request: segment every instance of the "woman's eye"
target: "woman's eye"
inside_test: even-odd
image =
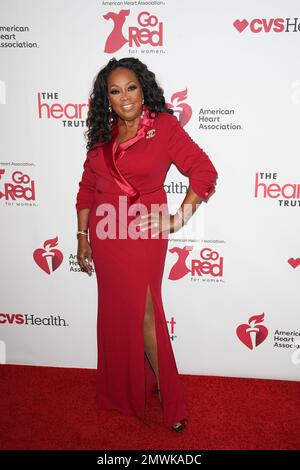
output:
[[[133,90],[137,88],[137,87],[136,85],[132,85],[128,87],[129,90]],[[111,90],[110,93],[113,94],[119,93],[119,91],[115,89],[113,90]]]

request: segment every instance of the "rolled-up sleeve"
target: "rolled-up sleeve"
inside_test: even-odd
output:
[[[195,193],[204,200],[208,199],[210,195],[214,192],[218,175],[216,169],[208,156],[198,145],[182,127],[175,115],[170,115],[170,126],[168,140],[168,153],[171,160],[182,173],[189,178],[189,182],[190,186]]]
[[[76,203],[75,205],[77,213],[81,210],[87,208],[91,208],[93,204],[94,200],[94,196],[96,184],[96,175],[91,167],[90,160],[92,149],[87,154],[86,160],[83,165],[83,171],[81,179],[79,183],[79,188],[76,199]]]

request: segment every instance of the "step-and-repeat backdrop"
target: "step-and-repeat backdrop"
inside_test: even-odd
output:
[[[216,191],[207,203],[203,203],[186,227],[170,236],[162,289],[167,324],[180,373],[300,380],[300,332],[299,309],[300,267],[299,221],[300,197],[299,131],[300,105],[300,14],[298,1],[180,0],[149,1],[7,0],[0,3],[0,104],[1,126],[0,188],[1,244],[0,363],[89,368],[96,368],[97,281],[94,271],[91,277],[79,270],[76,258],[77,249],[75,200],[86,154],[84,134],[89,95],[95,76],[111,57],[137,57],[153,71],[168,103],[187,132],[211,158],[219,173]],[[165,181],[170,211],[175,212],[186,194],[189,179],[172,164]]]

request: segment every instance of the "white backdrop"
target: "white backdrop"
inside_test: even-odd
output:
[[[272,0],[182,1],[114,2],[74,0],[8,0],[0,2],[0,102],[1,136],[0,181],[1,253],[0,363],[96,368],[97,286],[95,272],[91,277],[79,271],[76,259],[77,242],[75,200],[86,154],[84,136],[88,99],[94,77],[110,58],[137,57],[153,70],[168,102],[189,134],[210,157],[219,173],[216,191],[207,203],[203,203],[185,229],[170,236],[163,282],[163,301],[179,373],[300,380],[299,284],[300,277],[299,218],[300,195],[299,150],[300,76],[299,50],[300,40],[299,1]],[[189,180],[172,165],[165,182],[171,211],[175,212],[185,195]]]

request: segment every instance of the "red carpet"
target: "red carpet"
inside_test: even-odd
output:
[[[300,382],[233,378],[185,375],[181,377],[185,391],[190,415],[188,428],[182,433],[177,433],[164,427],[162,421],[160,403],[156,396],[148,402],[146,426],[138,418],[122,416],[118,411],[103,411],[96,408],[95,397],[95,370],[28,366],[0,365],[1,391],[0,412],[0,449],[120,449],[191,449],[251,449],[300,449]]]

